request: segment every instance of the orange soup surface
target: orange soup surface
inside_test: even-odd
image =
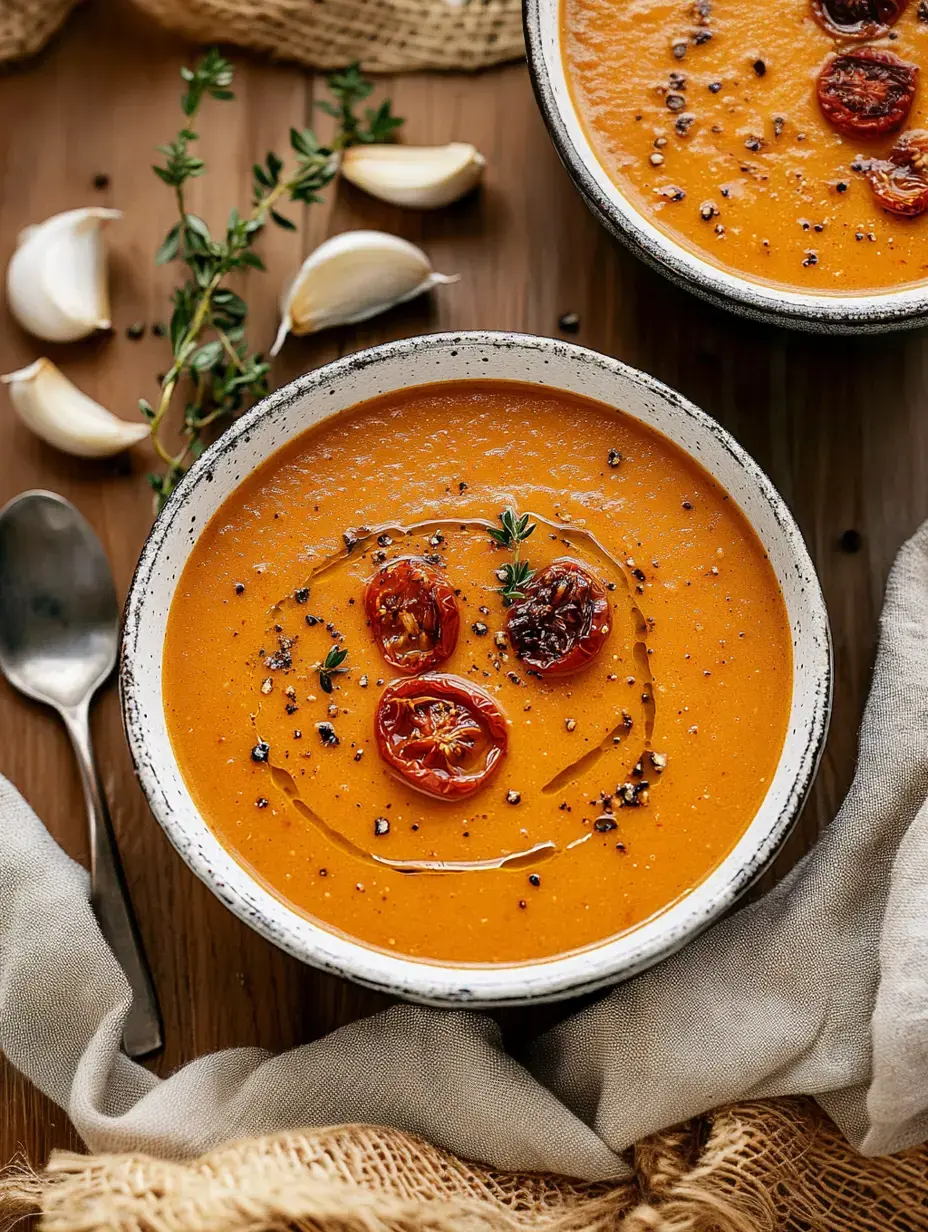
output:
[[[866,169],[871,160],[886,161],[903,132],[928,129],[928,28],[917,0],[884,6],[903,13],[882,36],[851,40],[828,31],[813,13],[813,0],[783,0],[777,5],[742,0],[562,0],[564,62],[580,117],[607,174],[643,215],[687,249],[734,273],[796,291],[848,295],[921,282],[928,276],[928,215],[896,217],[882,209],[867,180]],[[823,114],[816,89],[820,71],[832,55],[858,52],[864,47],[890,53],[913,69],[914,99],[906,118],[894,114],[892,131],[864,137],[840,132]],[[885,11],[875,0],[820,0],[837,13]],[[924,173],[924,204],[928,204],[928,172]]]
[[[764,797],[781,754],[791,699],[791,642],[783,598],[762,547],[732,498],[673,443],[619,411],[578,398],[516,383],[476,382],[419,387],[362,404],[304,433],[267,461],[230,496],[197,541],[175,592],[164,647],[164,701],[172,744],[193,800],[223,845],[271,892],[323,925],[390,952],[455,963],[512,963],[552,956],[594,944],[638,925],[687,893],[716,867],[742,835]],[[375,736],[375,716],[400,679],[428,694],[431,680],[389,665],[367,616],[366,585],[395,561],[410,559],[440,586],[459,621],[455,649],[431,670],[481,694],[501,723],[504,749],[488,778],[467,796],[436,798],[418,791],[386,764]],[[527,599],[504,606],[501,589],[520,565],[524,587],[566,558],[602,597],[595,654],[565,676],[539,671],[507,622]],[[491,738],[448,706],[435,712],[456,722],[429,743],[408,703],[396,702],[391,713],[416,729],[403,749],[431,764],[484,757]],[[507,509],[529,534],[515,549],[489,534]],[[565,585],[546,594],[564,617]]]

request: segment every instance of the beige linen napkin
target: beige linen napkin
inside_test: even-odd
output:
[[[11,1062],[65,1109],[91,1149],[192,1157],[227,1139],[290,1127],[360,1120],[397,1125],[458,1154],[504,1169],[547,1170],[596,1180],[624,1173],[621,1150],[650,1132],[733,1099],[794,1093],[814,1094],[856,1146],[870,1154],[896,1151],[928,1136],[928,523],[901,552],[889,579],[873,687],[862,730],[858,773],[847,800],[815,850],[773,893],[716,926],[674,958],[638,977],[541,1037],[521,1061],[504,1053],[497,1028],[486,1015],[400,1006],[277,1057],[252,1047],[200,1058],[163,1081],[120,1054],[118,1046],[129,990],[90,913],[85,872],[65,856],[18,794],[0,778],[0,1045]]]

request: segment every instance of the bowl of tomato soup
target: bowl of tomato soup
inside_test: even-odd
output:
[[[659,271],[710,301],[754,318],[821,332],[856,333],[911,326],[928,320],[928,149],[928,29],[916,0],[785,0],[775,7],[730,0],[645,0],[617,5],[608,0],[525,0],[525,19],[529,60],[537,97],[560,156],[590,207],[613,233]]]
[[[607,357],[554,340],[509,334],[471,333],[420,337],[368,350],[305,375],[249,411],[192,468],[151,530],[127,602],[120,680],[125,723],[139,778],[157,819],[189,867],[244,921],[303,961],[380,989],[431,1004],[509,1004],[568,995],[622,979],[674,951],[729,907],[764,868],[795,821],[822,750],[831,696],[830,637],[821,591],[797,526],[766,476],[717,423],[664,385]]]

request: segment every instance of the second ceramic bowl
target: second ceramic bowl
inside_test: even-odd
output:
[[[158,519],[144,547],[127,603],[120,677],[124,719],[138,776],[156,817],[186,863],[233,912],[273,942],[308,963],[392,994],[431,1004],[511,1004],[562,997],[621,980],[675,951],[730,907],[768,863],[795,822],[815,770],[825,735],[830,704],[831,660],[827,617],[815,572],[791,513],[761,470],[716,422],[661,383],[606,356],[550,339],[511,334],[469,333],[412,338],[356,354],[303,376],[254,407],[197,460]],[[305,429],[365,399],[424,383],[482,379],[526,382],[584,396],[620,409],[666,435],[707,469],[739,504],[768,552],[786,603],[793,643],[792,703],[787,738],[766,798],[735,848],[701,885],[640,927],[594,947],[541,961],[512,965],[455,965],[416,960],[374,949],[298,913],[264,887],[219,843],[187,792],[169,739],[162,697],[162,655],[167,616],[178,581],[196,540],[223,502],[253,469]]]
[[[580,120],[567,79],[562,49],[561,0],[523,0],[528,62],[538,103],[559,155],[588,206],[613,235],[666,277],[714,304],[759,321],[821,333],[842,334],[878,333],[928,323],[928,284],[892,291],[851,296],[821,295],[787,291],[730,273],[689,251],[643,216],[615,185],[598,158]]]

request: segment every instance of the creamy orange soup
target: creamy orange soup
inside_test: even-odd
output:
[[[172,744],[193,799],[222,844],[268,889],[312,919],[382,950],[447,962],[495,963],[531,960],[585,947],[632,928],[688,893],[731,851],[764,797],[781,753],[791,699],[791,642],[784,604],[769,561],[737,505],[709,475],[664,437],[606,406],[521,384],[474,382],[421,387],[359,405],[298,437],[250,476],[224,504],[195,545],[172,602],[164,649],[164,701]],[[386,766],[374,735],[375,713],[400,673],[386,662],[365,612],[366,585],[389,562],[412,556],[445,582],[459,613],[458,645],[434,671],[479,689],[502,716],[507,746],[491,777],[467,797],[437,799],[417,791]],[[509,508],[536,528],[519,547],[519,560],[539,577],[553,560],[567,557],[587,572],[605,598],[599,651],[582,669],[565,676],[537,674],[508,637],[501,574],[516,555],[487,532]]]
[[[928,28],[913,0],[884,36],[853,41],[828,32],[814,15],[812,0],[785,0],[773,6],[734,0],[563,0],[562,17],[566,68],[580,116],[606,172],[641,213],[688,250],[751,279],[818,293],[853,294],[918,282],[928,277],[928,213],[912,218],[888,215],[875,197],[864,170],[869,160],[886,160],[903,131],[928,129],[928,83],[922,79],[928,58]],[[888,52],[914,67],[914,101],[907,116],[886,134],[864,138],[840,132],[824,116],[817,95],[817,77],[830,55],[858,51],[864,46]],[[834,6],[876,7],[878,0],[824,0]]]

